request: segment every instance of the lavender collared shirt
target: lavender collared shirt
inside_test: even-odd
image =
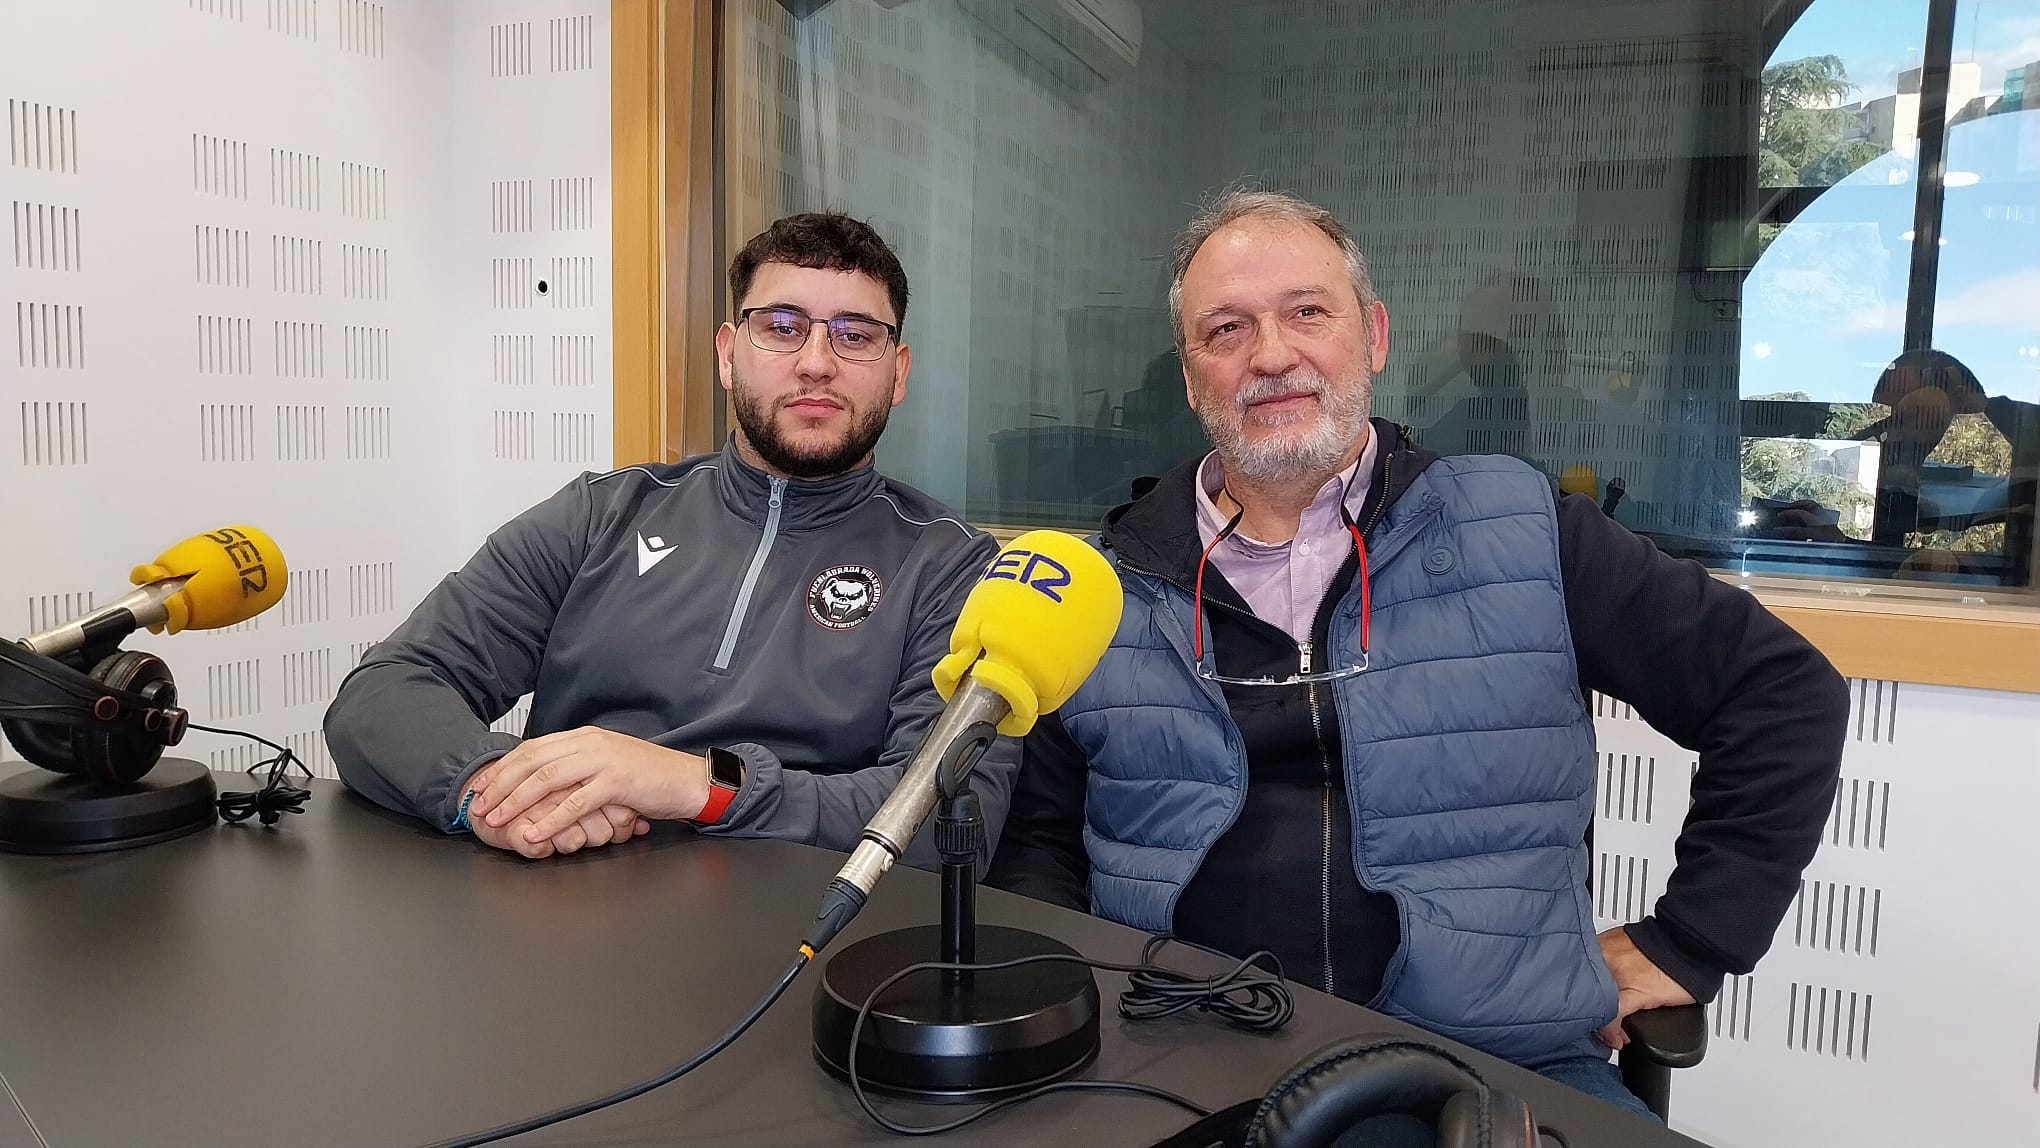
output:
[[[1358,518],[1366,500],[1377,457],[1378,437],[1370,426],[1366,448],[1352,466],[1327,480],[1301,515],[1296,536],[1288,542],[1269,543],[1251,539],[1238,529],[1211,552],[1210,561],[1260,618],[1281,628],[1300,644],[1308,640],[1317,611],[1334,578],[1354,546],[1339,509],[1343,501],[1347,513]],[[1202,546],[1209,547],[1231,517],[1220,512],[1213,499],[1225,482],[1222,467],[1214,451],[1200,465],[1195,486],[1198,528]]]

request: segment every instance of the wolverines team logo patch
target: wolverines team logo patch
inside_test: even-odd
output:
[[[828,629],[843,630],[858,626],[876,610],[882,597],[882,584],[876,572],[868,566],[851,564],[824,569],[811,583],[806,597],[811,619]]]

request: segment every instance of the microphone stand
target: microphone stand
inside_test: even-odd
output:
[[[928,1101],[974,1101],[1017,1093],[1070,1075],[1087,1065],[1098,1052],[1100,997],[1090,968],[1072,961],[1045,961],[999,970],[927,970],[904,977],[871,1006],[858,1043],[858,1082],[869,1091]],[[858,1015],[880,983],[914,964],[996,962],[1052,953],[1076,956],[1075,950],[1043,934],[997,925],[979,926],[976,913],[977,864],[987,839],[981,801],[970,785],[970,771],[993,735],[988,724],[980,738],[966,739],[937,773],[936,847],[942,863],[940,923],[882,932],[851,944],[828,958],[812,1004],[813,1053],[824,1070],[847,1080],[850,1037]]]

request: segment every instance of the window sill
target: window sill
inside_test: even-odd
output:
[[[1753,590],[1759,601],[1818,647],[1844,676],[1947,686],[2040,693],[2040,610],[2019,606],[1981,606],[1878,601],[1838,601],[1815,592],[1772,589]]]

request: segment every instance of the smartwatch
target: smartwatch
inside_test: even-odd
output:
[[[743,760],[736,753],[721,747],[710,747],[705,754],[709,786],[708,798],[700,811],[691,819],[695,824],[710,825],[718,823],[740,791],[744,778]]]

